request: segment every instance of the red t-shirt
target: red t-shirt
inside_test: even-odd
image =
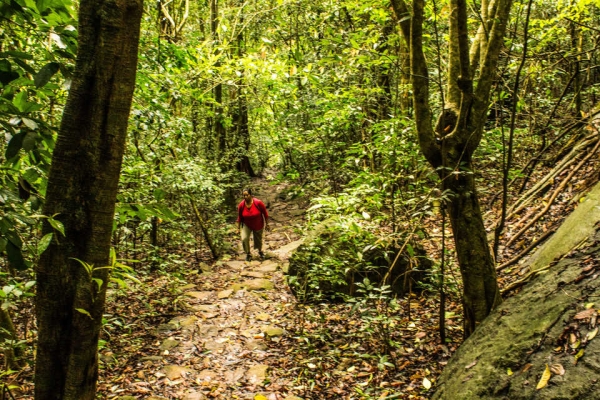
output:
[[[262,230],[264,227],[264,221],[268,220],[268,213],[264,204],[261,200],[254,198],[252,203],[250,207],[246,207],[244,199],[238,206],[238,217],[237,222],[241,222],[249,227],[251,230],[256,231]],[[264,214],[264,220],[262,219]]]

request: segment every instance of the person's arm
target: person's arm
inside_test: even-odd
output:
[[[265,228],[267,230],[269,230],[269,217],[268,212],[264,203],[261,201],[260,203],[260,207],[259,208],[263,217]]]
[[[238,213],[237,222],[237,230],[239,231],[241,227],[242,211],[241,205],[242,204],[238,205]]]

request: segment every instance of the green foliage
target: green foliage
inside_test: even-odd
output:
[[[402,311],[399,304],[393,297],[390,285],[373,285],[367,277],[361,282],[356,283],[358,288],[357,291],[361,296],[351,300],[355,303],[351,311],[353,313],[358,312],[363,323],[359,331],[377,343],[382,347],[378,351],[380,360],[377,367],[381,369],[391,368],[395,368],[394,363],[390,362],[390,357],[393,357],[393,350],[399,346],[393,339],[396,328],[400,326],[402,317]]]
[[[361,215],[359,219],[353,216],[339,215],[328,219],[318,225],[313,227],[311,236],[306,239],[305,243],[292,257],[290,261],[290,271],[289,283],[299,299],[306,301],[317,301],[323,299],[339,297],[343,298],[354,291],[352,283],[355,274],[364,274],[375,269],[377,265],[381,265],[382,260],[389,262],[388,250],[385,242],[379,240],[370,230],[365,227],[366,222]]]
[[[70,78],[76,51],[77,32],[72,3],[68,0],[36,1],[13,0],[0,4],[0,39],[3,44],[0,54],[0,135],[3,139],[0,143],[0,195],[0,254],[4,254],[13,273],[26,270],[50,244],[52,236],[40,238],[39,219],[44,217],[37,215],[42,206],[46,188],[46,177],[50,163],[60,111],[65,99],[65,79]],[[57,226],[58,222],[49,217],[49,222]],[[23,278],[32,272],[24,272]]]

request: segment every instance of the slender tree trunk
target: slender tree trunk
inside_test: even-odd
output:
[[[581,35],[581,28],[575,22],[571,22],[570,33],[571,37],[572,51],[578,53],[573,58],[573,62],[571,66],[574,77],[575,76],[573,84],[574,96],[574,114],[575,118],[581,118],[582,103],[581,88],[582,90],[581,63],[581,55],[582,49],[580,45]]]
[[[97,269],[109,265],[110,240],[119,177],[135,80],[140,24],[143,7],[142,0],[81,0],[79,14],[79,50],[73,79],[53,157],[49,177],[44,214],[55,216],[64,226],[65,237],[54,231],[54,241],[42,255],[37,270],[36,312],[39,330],[35,371],[35,400],[53,399],[84,400],[95,398],[97,371],[97,349],[109,273],[108,269]],[[91,276],[78,259],[95,268]],[[52,227],[46,222],[43,233],[52,232]]]
[[[220,160],[226,151],[226,130],[224,122],[223,95],[223,84],[219,82],[215,85],[214,90],[213,125],[215,138],[217,146],[216,150],[214,153],[217,160]],[[218,0],[210,0],[211,26],[211,32],[213,44],[216,47],[219,43],[219,38],[217,30],[219,22],[218,15]],[[217,62],[215,68],[219,67],[221,63]]]
[[[251,143],[249,126],[248,121],[248,104],[245,89],[244,69],[242,69],[238,82],[236,92],[237,107],[233,116],[234,128],[236,131],[236,141],[240,141],[242,145],[242,152],[241,156],[237,162],[236,167],[239,172],[243,172],[251,177],[255,177],[256,175],[253,169],[248,155]],[[240,0],[240,29],[237,35],[237,57],[241,59],[243,57],[245,44],[243,27],[244,25],[244,0]]]
[[[247,99],[245,95],[243,87],[240,85],[237,91],[238,92],[236,113],[233,117],[234,123],[236,130],[236,136],[237,140],[241,141],[243,153],[237,162],[236,167],[239,172],[243,172],[252,177],[257,176],[252,167],[248,154],[250,147],[250,135],[248,123],[248,112]],[[243,82],[243,77],[241,77],[239,82]]]
[[[20,358],[21,354],[17,347],[14,345],[17,341],[17,335],[10,315],[8,311],[0,307],[0,348],[3,348],[5,367],[12,370],[21,370],[23,362]]]

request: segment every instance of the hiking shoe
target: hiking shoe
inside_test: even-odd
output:
[[[265,256],[263,252],[261,251],[260,250],[259,255],[260,260],[264,260]]]
[[[247,254],[246,257],[246,261],[251,261],[252,258],[250,254]]]

